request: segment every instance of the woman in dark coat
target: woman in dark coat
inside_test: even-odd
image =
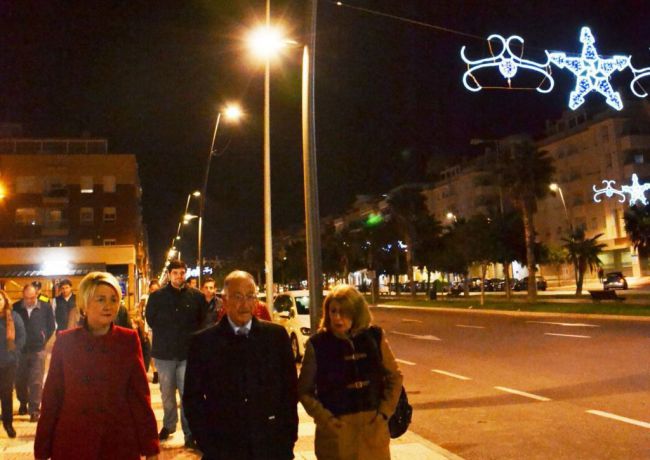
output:
[[[314,418],[316,424],[315,453],[318,460],[390,460],[388,420],[395,410],[402,387],[402,376],[382,329],[371,325],[371,316],[365,298],[352,286],[342,285],[334,288],[326,297],[323,307],[323,318],[318,332],[308,340],[298,384],[299,397],[308,414]]]
[[[80,303],[85,318],[83,326],[63,332],[57,337],[44,390],[40,417],[37,428],[34,449],[36,459],[106,459],[135,460],[145,456],[149,459],[157,459],[159,451],[156,421],[150,403],[150,397],[139,340],[136,331],[112,325],[120,305],[121,291],[117,281],[110,273],[94,272],[87,275],[80,284]]]
[[[5,430],[10,438],[16,438],[16,433],[13,427],[13,390],[19,354],[25,343],[26,335],[24,325],[20,316],[12,308],[12,304],[8,296],[4,290],[0,290],[0,403],[2,411],[2,423]]]

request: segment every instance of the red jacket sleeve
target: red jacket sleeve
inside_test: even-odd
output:
[[[155,416],[151,407],[151,401],[148,383],[143,361],[141,347],[136,333],[134,331],[129,338],[131,341],[130,347],[131,351],[130,355],[134,361],[131,367],[131,373],[129,379],[129,387],[127,390],[127,399],[136,430],[141,455],[148,456],[158,454],[160,450]]]
[[[41,405],[41,412],[36,431],[36,436],[34,444],[34,452],[35,458],[41,459],[50,458],[52,451],[52,443],[56,426],[58,420],[64,397],[64,380],[63,361],[64,349],[67,337],[63,334],[58,337],[54,345],[49,369],[44,388]]]

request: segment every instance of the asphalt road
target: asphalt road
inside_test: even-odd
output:
[[[374,308],[375,322],[387,331],[389,341],[405,376],[405,383],[414,411],[412,431],[466,459],[650,459],[650,321],[613,320],[551,316],[511,316],[464,312],[444,312],[427,309]]]

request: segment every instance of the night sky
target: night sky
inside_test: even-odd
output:
[[[0,1],[0,121],[23,123],[25,137],[77,137],[85,133],[109,139],[109,151],[138,155],[145,218],[156,270],[174,233],[189,192],[200,188],[218,106],[230,100],[241,101],[247,116],[238,126],[221,124],[217,144],[220,155],[213,159],[206,213],[205,257],[236,255],[251,244],[262,249],[262,138],[263,68],[249,57],[242,39],[248,26],[264,19],[264,0],[122,1]],[[532,91],[497,91],[467,92],[460,81],[465,68],[458,52],[466,44],[469,58],[487,57],[487,41],[409,23],[320,0],[316,52],[316,119],[321,215],[340,213],[352,203],[355,194],[381,192],[406,181],[432,180],[439,169],[481,149],[468,145],[471,138],[492,139],[519,132],[542,133],[545,120],[560,117],[575,81],[571,74],[553,67],[556,87],[548,96]],[[650,4],[646,1],[516,1],[350,0],[346,3],[484,38],[493,33],[521,35],[525,40],[525,58],[544,61],[544,49],[580,53],[579,28],[590,25],[600,55],[631,54],[636,68],[650,66]],[[275,233],[299,227],[303,221],[300,121],[300,49],[288,50],[272,69],[271,114],[273,223]],[[305,28],[303,1],[272,1],[272,15],[287,24],[290,35],[300,42]],[[630,70],[612,77],[614,87],[630,98]],[[195,257],[195,225],[187,229],[184,258]],[[534,81],[523,76],[512,83],[528,86]],[[587,99],[597,102],[601,97],[592,93]],[[497,71],[485,71],[486,80]]]

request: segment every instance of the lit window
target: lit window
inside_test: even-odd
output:
[[[15,181],[16,185],[16,193],[40,193],[40,190],[37,184],[36,176],[17,176]]]
[[[83,224],[93,224],[94,222],[94,209],[91,207],[82,207],[80,210],[80,223]]]
[[[116,191],[116,180],[115,176],[104,176],[103,179],[103,189],[105,193],[115,193]]]
[[[108,239],[104,239],[103,241],[103,245],[106,246],[112,246],[116,245],[116,239],[112,238]]]
[[[90,194],[94,192],[94,188],[93,177],[91,176],[81,176],[80,183],[80,190],[82,194]]]
[[[62,220],[62,210],[58,209],[49,209],[47,212],[47,219],[48,223],[60,223]]]
[[[116,220],[116,208],[114,207],[105,207],[103,211],[103,222],[115,222]]]
[[[92,246],[93,244],[93,240],[91,239],[81,239],[80,242],[80,246]]]
[[[17,208],[15,214],[15,220],[16,224],[21,225],[36,225],[37,221],[37,212],[35,208]]]
[[[634,163],[637,164],[643,164],[644,162],[644,154],[642,153],[638,154],[635,154],[634,157]]]

